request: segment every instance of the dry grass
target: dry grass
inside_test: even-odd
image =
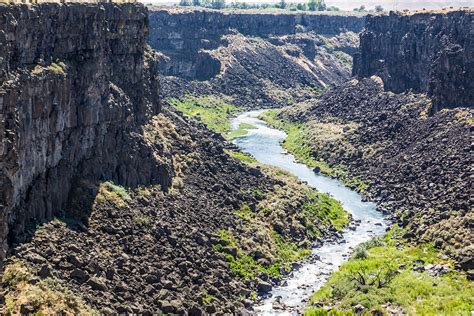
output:
[[[49,278],[35,282],[30,281],[35,278],[32,272],[23,262],[15,261],[6,265],[2,279],[2,287],[7,289],[4,306],[0,309],[2,315],[21,315],[25,314],[46,315],[77,315],[79,314],[88,315],[98,314],[85,304],[83,300],[69,290],[57,279]],[[25,306],[28,306],[28,310],[25,310]]]
[[[119,208],[124,208],[128,206],[128,202],[132,199],[126,189],[111,182],[108,181],[100,184],[98,192],[95,198],[94,204],[98,204],[111,203]]]

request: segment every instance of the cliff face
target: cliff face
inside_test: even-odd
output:
[[[150,34],[148,39],[150,46],[162,54],[160,65],[164,95],[171,96],[213,94],[223,98],[238,106],[253,107],[279,106],[316,96],[326,89],[341,83],[350,77],[351,56],[358,49],[358,37],[356,33],[362,29],[364,18],[355,16],[315,15],[264,13],[235,11],[228,13],[209,10],[173,9],[150,9]]]
[[[354,60],[353,74],[363,77],[378,75],[383,79],[386,89],[396,92],[400,92],[411,89],[417,92],[426,92],[433,100],[433,112],[443,108],[466,107],[474,107],[474,66],[473,11],[457,11],[444,14],[440,13],[429,13],[410,15],[391,14],[387,16],[368,16],[366,22],[366,26],[360,37],[360,54]]]
[[[158,82],[153,74],[157,72],[156,58],[151,52],[145,53],[148,20],[147,11],[142,5],[120,5],[42,4],[33,6],[19,5],[8,6],[0,5],[0,216],[0,242],[2,246],[0,260],[4,257],[8,243],[23,240],[28,223],[43,221],[65,212],[71,187],[77,176],[96,179],[110,179],[129,186],[153,182],[168,186],[169,172],[165,165],[151,158],[150,147],[134,132],[146,119],[160,110],[158,100]]]

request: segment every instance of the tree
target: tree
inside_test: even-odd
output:
[[[226,4],[225,6],[225,0],[212,0],[211,5],[213,9],[221,9],[225,8]]]
[[[306,11],[307,9],[307,5],[304,3],[298,3],[297,5],[297,9],[301,11]]]
[[[322,11],[326,10],[327,7],[325,1],[323,0],[309,0],[308,7],[309,10],[312,11]]]
[[[191,5],[191,1],[189,0],[180,0],[180,1],[179,5],[182,6],[189,6]]]
[[[201,6],[201,1],[199,0],[192,0],[193,6]]]
[[[354,11],[361,12],[366,12],[366,8],[365,5],[361,5],[359,8],[355,8]]]
[[[288,6],[287,5],[285,0],[280,0],[279,5],[278,3],[278,8],[283,9],[284,9]]]
[[[375,7],[375,11],[380,13],[383,12],[384,12],[384,8],[380,5],[376,5]]]

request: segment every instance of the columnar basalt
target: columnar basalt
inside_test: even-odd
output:
[[[23,240],[28,223],[40,222],[64,213],[73,181],[77,176],[99,179],[111,179],[129,186],[153,182],[167,186],[170,175],[166,166],[152,159],[148,145],[133,131],[152,115],[159,112],[157,70],[156,56],[150,51],[145,53],[148,24],[147,10],[142,5],[124,4],[89,5],[85,4],[42,4],[38,5],[0,5],[0,207],[0,242],[2,246],[0,261],[5,255],[8,243]]]
[[[360,37],[360,54],[355,59],[353,73],[362,77],[379,76],[383,79],[386,89],[398,93],[411,89],[414,91],[427,93],[433,100],[433,112],[437,111],[442,108],[467,107],[474,107],[474,40],[472,32],[474,25],[474,12],[469,10],[444,13],[440,12],[410,14],[400,14],[392,13],[387,16],[368,16],[366,26]]]
[[[166,63],[162,66],[163,74],[168,75],[175,75],[190,79],[207,80],[220,72],[221,63],[210,55],[206,51],[217,49],[219,46],[226,45],[225,36],[238,33],[248,37],[271,38],[269,37],[292,35],[305,32],[314,32],[320,35],[334,36],[347,32],[359,32],[363,29],[364,17],[360,16],[343,16],[322,14],[270,13],[264,13],[239,11],[225,12],[210,10],[164,9],[151,9],[150,14],[150,29],[149,43],[155,49],[170,57],[168,68]]]

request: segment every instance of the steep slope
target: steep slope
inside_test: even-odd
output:
[[[361,47],[360,54],[355,59],[353,74],[363,77],[377,75],[383,79],[386,89],[398,93],[411,89],[421,93],[425,92],[433,99],[433,112],[443,108],[466,107],[474,107],[474,40],[472,32],[474,21],[474,14],[472,10],[467,9],[463,11],[421,13],[413,14],[399,14],[391,13],[388,17],[369,16],[364,30],[361,35]]]
[[[235,313],[250,309],[258,293],[266,293],[292,269],[292,262],[308,257],[310,244],[339,236],[339,230],[349,222],[349,217],[338,202],[296,180],[284,172],[260,165],[200,123],[189,120],[180,113],[160,106],[157,55],[145,46],[148,26],[147,9],[141,4],[41,4],[39,5],[0,5],[2,30],[0,93],[1,133],[0,175],[2,263],[0,299],[0,314],[45,314],[188,313],[197,315],[209,313]],[[304,206],[308,210],[303,215],[299,210]]]
[[[254,107],[280,106],[305,99],[319,94],[326,89],[342,82],[350,76],[351,55],[355,53],[358,43],[356,33],[362,29],[363,17],[309,14],[247,13],[238,11],[227,13],[209,10],[157,9],[150,12],[150,29],[149,44],[156,50],[163,54],[161,65],[163,89],[163,95],[171,95],[175,97],[190,94],[198,95],[211,94],[228,99],[229,103],[249,108]]]
[[[466,268],[472,268],[473,244],[469,241],[470,229],[469,223],[472,219],[469,182],[470,152],[470,144],[469,135],[472,128],[472,110],[464,109],[446,110],[429,117],[430,100],[422,95],[408,93],[396,95],[384,92],[380,78],[354,80],[328,93],[318,101],[285,110],[280,116],[291,121],[304,122],[308,127],[307,142],[315,159],[321,159],[333,166],[341,164],[349,168],[350,173],[364,179],[368,186],[367,196],[379,202],[380,208],[396,214],[396,220],[403,226],[409,226],[412,232],[411,237],[419,240],[436,241],[438,246],[444,248]]]
[[[1,247],[0,260],[4,258],[7,244],[24,240],[30,223],[39,222],[64,214],[74,177],[110,179],[131,186],[156,182],[167,188],[171,179],[171,171],[167,164],[150,156],[153,149],[132,132],[152,115],[159,112],[158,95],[159,91],[156,76],[156,57],[151,52],[145,53],[145,39],[147,32],[147,10],[142,6],[105,4],[101,6],[42,4],[37,6],[15,5],[0,5],[2,35],[0,39],[0,144],[0,205],[2,206],[0,236]]]
[[[318,168],[322,172],[337,176],[341,174],[330,169],[348,169],[349,174],[365,181],[356,183],[359,189],[367,190],[367,197],[380,203],[380,208],[394,215],[400,225],[410,228],[406,235],[414,240],[433,242],[457,260],[458,264],[465,269],[473,269],[473,245],[469,238],[472,219],[472,204],[470,198],[470,187],[472,112],[469,84],[471,71],[467,69],[472,61],[471,37],[461,25],[472,20],[472,13],[468,11],[457,11],[445,14],[439,13],[368,17],[366,28],[361,34],[361,55],[354,67],[354,72],[360,76],[369,76],[373,73],[381,74],[381,78],[374,76],[370,78],[352,80],[324,95],[321,99],[304,102],[294,107],[287,107],[278,117],[305,126],[302,139],[303,147],[307,146],[312,158],[323,161],[332,168]],[[445,63],[438,58],[433,47],[442,47],[441,53],[453,45],[457,47],[455,56],[462,56],[462,64]],[[429,86],[434,82],[451,86],[443,97],[432,93]],[[450,66],[445,74],[433,71],[438,63]],[[422,94],[406,91],[396,94],[385,90],[401,91],[411,89],[427,93]],[[396,65],[412,65],[403,71]],[[385,36],[388,27],[396,30]],[[409,47],[413,48],[412,54],[404,54]],[[415,38],[423,39],[415,44]]]

